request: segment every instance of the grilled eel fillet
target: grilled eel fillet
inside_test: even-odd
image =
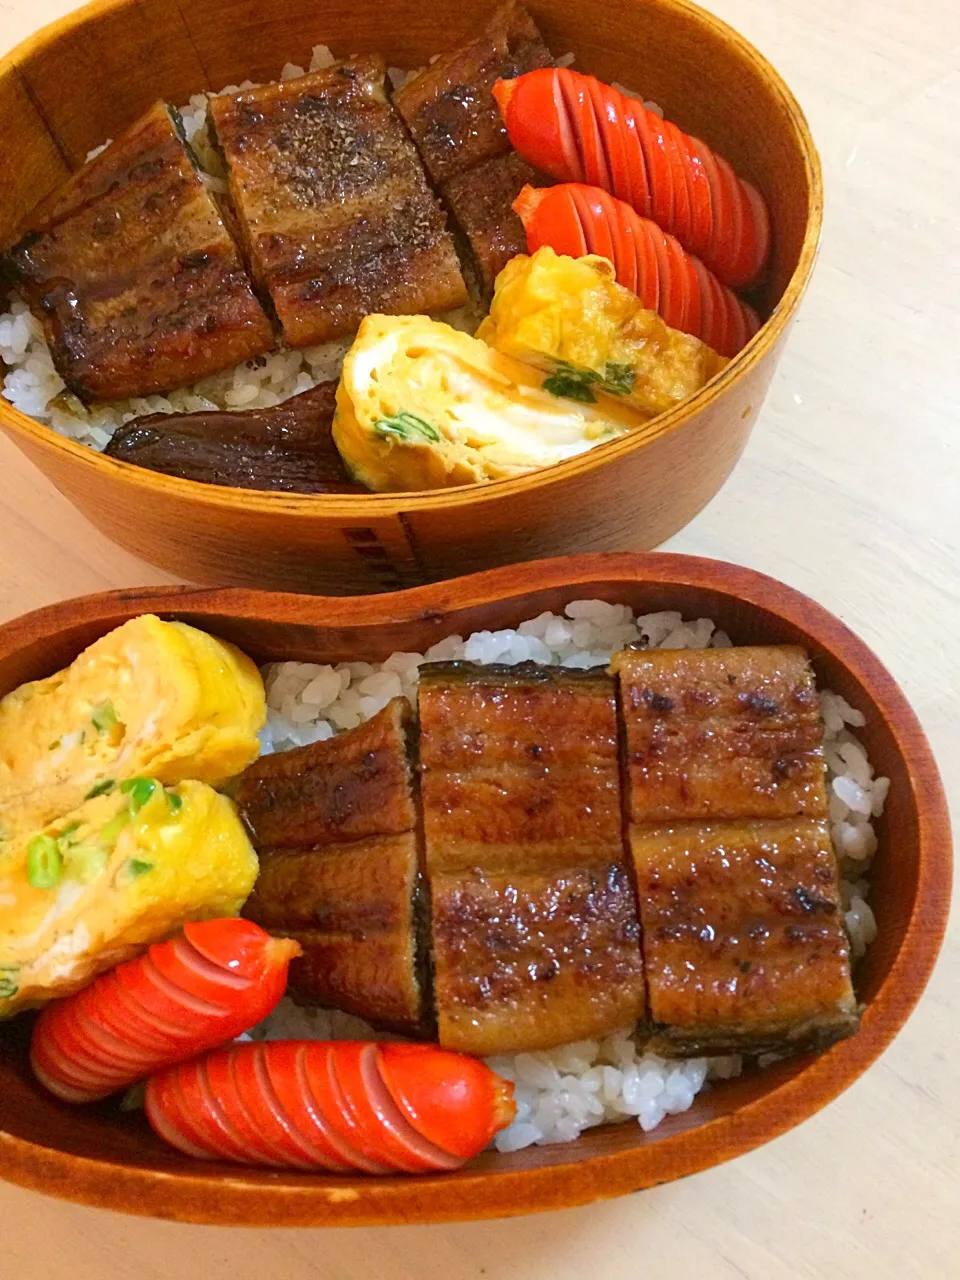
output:
[[[411,133],[427,169],[468,240],[477,263],[484,292],[490,296],[496,276],[510,258],[527,250],[521,221],[511,207],[524,184],[549,185],[551,180],[528,164],[512,149],[491,89],[497,78],[511,78],[554,62],[531,16],[517,3],[501,5],[476,40],[439,58],[395,95],[394,102]]]
[[[118,429],[104,451],[106,455],[138,466],[193,481],[249,489],[304,493],[348,493],[367,492],[363,487],[351,482],[333,440],[331,431],[337,382],[324,382],[273,407],[233,412],[209,411],[181,414],[154,414],[137,418]]]
[[[818,699],[806,655],[796,647],[624,653],[613,659],[620,683],[619,727],[613,684],[607,674],[536,667],[473,667],[470,663],[427,664],[420,670],[421,802],[439,1038],[446,1046],[482,1055],[550,1047],[650,1018],[652,1047],[666,1055],[798,1049],[822,1045],[856,1030],[857,1014],[839,903],[836,860],[829,839]],[[407,712],[395,703],[374,720],[330,742],[261,760],[244,774],[238,799],[263,857],[263,872],[246,910],[268,928],[297,937],[308,952],[293,975],[295,992],[398,1027],[425,1026],[417,1001],[428,999],[416,985],[417,819],[404,743]],[[626,811],[632,860],[623,854],[622,807]]]
[[[384,91],[384,60],[371,56],[290,80],[212,99],[209,110],[217,144],[227,164],[230,190],[251,271],[263,296],[269,296],[288,344],[299,348],[353,332],[366,314],[436,313],[458,307],[466,301],[466,288],[442,208],[430,191],[416,153]]]
[[[743,648],[697,651],[624,652],[615,656],[625,736],[624,776],[641,922],[653,1050],[667,1055],[819,1048],[856,1030],[858,1019],[840,903],[837,862],[830,842],[820,709],[813,674],[804,651],[791,647]]]
[[[215,201],[192,164],[167,108],[159,102],[95,160],[84,166],[36,216],[30,231],[0,259],[0,277],[18,288],[42,323],[56,368],[70,390],[87,401],[142,396],[195,381],[274,347],[271,324],[253,293],[238,252]]]
[[[327,741],[262,758],[243,772],[235,798],[261,859],[261,872],[243,913],[273,933],[296,938],[304,952],[290,968],[290,991],[300,999],[339,1008],[404,1033],[423,1032],[425,1003],[418,973],[415,917],[420,901],[415,807],[407,742],[411,713],[407,700],[398,698],[357,729]]]
[[[630,1025],[643,1015],[645,998],[635,898],[623,846],[614,682],[604,673],[551,669],[529,664],[507,667],[444,663],[420,668],[421,777],[426,863],[431,895],[433,959],[439,1040],[445,1047],[481,1055],[550,1047]]]

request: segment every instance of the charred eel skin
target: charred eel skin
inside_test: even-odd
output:
[[[819,702],[807,655],[794,647],[623,653],[606,670],[437,663],[421,666],[418,739],[408,710],[396,706],[332,741],[263,759],[245,773],[237,797],[265,860],[248,913],[266,927],[303,940],[313,931],[317,962],[299,961],[298,994],[422,1035],[434,1018],[441,1045],[480,1055],[543,1049],[641,1023],[654,1050],[667,1056],[816,1049],[856,1030],[858,1018],[840,906],[837,865],[829,835]],[[419,743],[419,792],[409,763]],[[403,996],[385,1011],[382,994],[387,988]],[[373,957],[388,936],[390,962]],[[417,977],[432,966],[434,992]]]

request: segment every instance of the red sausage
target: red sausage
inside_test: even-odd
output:
[[[511,1086],[478,1060],[423,1044],[384,1044],[359,1042],[279,1041],[230,1045],[157,1073],[146,1082],[146,1114],[158,1136],[189,1155],[260,1165],[384,1174],[449,1171],[477,1154],[515,1116]]]
[[[560,181],[596,185],[628,203],[640,216],[653,219],[732,288],[744,288],[756,282],[766,264],[770,247],[769,215],[763,198],[752,185],[736,175],[725,160],[700,141],[648,110],[642,103],[591,77],[566,68],[540,68],[512,80],[498,80],[493,87],[512,145],[526,160]]]
[[[77,994],[47,1006],[32,1032],[31,1062],[38,1079],[54,1094],[72,1103],[100,1099],[164,1066],[189,1058],[233,1038],[260,1021],[275,1006],[285,990],[289,961],[300,949],[292,940],[273,938],[253,922],[232,918],[187,924],[181,936],[149,948],[146,953],[105,974]]]
[[[693,334],[723,356],[734,357],[761,324],[755,311],[718,280],[699,259],[685,252],[680,243],[649,219],[641,218],[630,206],[598,188],[570,183],[542,190],[524,186],[513,206],[523,222],[530,253],[545,245],[564,255],[599,254],[612,260],[618,282],[637,294],[646,308],[657,311],[668,326]]]
[[[422,1135],[446,1151],[465,1160],[486,1146],[497,1132],[511,1122],[515,1113],[512,1087],[477,1059],[438,1050],[429,1055],[419,1053],[421,1046],[400,1042],[379,1044],[378,1051],[380,1073],[386,1086],[401,1110]],[[457,1059],[457,1070],[451,1070],[444,1059],[451,1057]]]

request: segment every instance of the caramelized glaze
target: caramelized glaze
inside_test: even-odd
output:
[[[553,65],[553,59],[529,13],[513,2],[500,6],[477,38],[460,48],[439,57],[395,95],[395,103],[414,140],[428,172],[457,221],[474,254],[484,292],[491,295],[496,274],[513,254],[525,251],[526,241],[521,222],[511,207],[523,184],[547,182],[512,149],[491,90],[497,78],[511,78],[540,67]]]
[[[264,296],[269,296],[288,344],[297,347],[324,342],[355,330],[365,315],[442,312],[466,301],[466,289],[443,210],[430,191],[415,151],[384,91],[385,67],[381,57],[368,57],[290,80],[210,100],[210,115],[217,142],[227,164],[230,190],[252,274]]]
[[[262,758],[242,774],[235,797],[261,859],[261,872],[244,914],[275,934],[296,938],[304,953],[291,967],[290,991],[299,1000],[344,1009],[374,1023],[409,1033],[421,1032],[428,1017],[422,995],[416,933],[421,894],[415,809],[407,737],[411,715],[407,700],[398,698],[365,724],[330,740]]]
[[[47,206],[36,213],[30,232],[0,260],[0,275],[18,288],[42,322],[55,364],[67,387],[84,400],[99,400],[143,396],[193,382],[270,349],[275,344],[271,325],[254,295],[239,254],[213,196],[189,158],[167,107],[158,102],[131,129],[72,177]]]
[[[756,1052],[821,1046],[856,1030],[858,1019],[839,892],[837,861],[829,837],[822,726],[813,673],[801,648],[773,647],[622,653],[615,656],[625,733],[625,775],[654,1050],[669,1054]]]
[[[553,669],[527,665],[502,667],[454,663],[423,666],[420,686],[421,774],[426,862],[431,892],[436,1001],[440,1044],[476,1054],[506,1053],[564,1043],[632,1024],[644,1011],[644,990],[635,901],[623,849],[614,686],[607,674]]]

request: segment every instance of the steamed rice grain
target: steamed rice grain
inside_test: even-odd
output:
[[[570,602],[561,616],[547,611],[512,628],[448,636],[421,653],[397,652],[379,664],[346,661],[330,665],[285,661],[264,667],[269,716],[260,737],[264,754],[328,739],[374,715],[394,696],[405,696],[415,705],[420,666],[426,661],[462,659],[484,664],[530,661],[569,667],[607,664],[615,651],[633,643],[648,648],[729,647],[733,641],[708,618],[685,621],[679,612],[667,610],[638,617],[626,606],[595,599]],[[644,1052],[631,1027],[611,1035],[546,1051],[491,1058],[488,1065],[514,1084],[518,1115],[509,1127],[496,1136],[494,1145],[502,1152],[573,1140],[589,1127],[632,1119],[649,1133],[668,1115],[686,1111],[709,1082],[739,1076],[743,1065],[740,1056],[669,1060]],[[841,868],[841,901],[853,956],[861,957],[876,937],[876,921],[869,904],[868,868],[878,843],[871,821],[882,814],[890,780],[876,777],[863,747],[851,730],[865,725],[865,716],[832,692],[820,694],[824,719],[831,830]],[[288,998],[252,1034],[257,1037],[386,1038],[348,1014],[299,1008]]]

